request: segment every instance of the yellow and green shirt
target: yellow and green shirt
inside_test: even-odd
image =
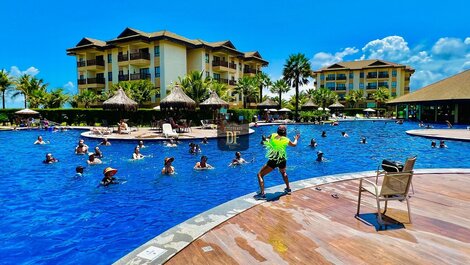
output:
[[[279,139],[277,133],[273,133],[269,139],[269,140],[264,142],[264,144],[267,150],[266,157],[270,160],[278,161],[287,160],[287,154],[286,150],[289,143],[289,139],[287,137],[281,136]]]

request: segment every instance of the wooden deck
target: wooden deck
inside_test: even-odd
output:
[[[354,217],[357,207],[358,180],[345,181],[319,186],[321,190],[310,188],[297,191],[290,195],[282,196],[279,200],[267,202],[256,206],[228,220],[205,234],[171,258],[166,264],[470,264],[470,174],[415,174],[414,181],[415,194],[410,199],[413,224],[408,224],[405,202],[390,202],[387,216],[402,223],[380,230],[376,220],[374,199],[368,195],[363,196],[363,200],[360,217],[373,224],[368,225]],[[339,198],[333,198],[331,194],[338,194]]]

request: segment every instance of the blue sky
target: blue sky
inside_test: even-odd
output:
[[[342,60],[354,60],[362,58],[377,58],[410,65],[417,70],[412,78],[411,89],[415,89],[470,68],[470,29],[468,21],[470,5],[464,1],[342,1],[280,1],[276,0],[266,1],[142,1],[50,1],[16,0],[2,3],[0,22],[3,27],[0,37],[0,69],[5,69],[15,75],[26,72],[44,79],[50,88],[65,87],[69,92],[77,93],[75,57],[67,56],[65,50],[77,44],[83,36],[104,40],[113,39],[128,26],[148,32],[165,29],[189,38],[200,38],[208,41],[231,40],[240,51],[258,50],[270,64],[265,70],[273,79],[280,79],[283,65],[289,54],[301,52],[311,59],[313,69]],[[7,107],[22,106],[21,99],[7,101]]]

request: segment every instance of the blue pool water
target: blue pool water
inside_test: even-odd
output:
[[[130,160],[136,142],[114,141],[112,146],[102,146],[104,164],[86,167],[84,177],[80,179],[73,178],[76,165],[85,165],[86,157],[74,155],[74,148],[80,137],[80,130],[57,133],[32,131],[0,132],[0,145],[3,153],[0,162],[0,251],[1,263],[47,264],[66,263],[91,264],[109,264],[160,233],[193,216],[227,201],[258,189],[256,173],[265,162],[264,151],[260,144],[261,134],[268,135],[275,131],[276,126],[256,127],[256,133],[250,135],[250,149],[242,154],[248,160],[255,159],[252,164],[230,169],[227,165],[233,157],[233,152],[219,151],[214,140],[202,147],[202,154],[209,156],[208,162],[217,169],[209,171],[195,171],[191,169],[201,156],[188,154],[188,142],[183,142],[176,148],[166,148],[159,142],[146,142],[147,148],[142,150],[143,155],[152,155],[138,162]],[[447,141],[448,149],[430,149],[430,139],[407,136],[405,130],[418,128],[416,123],[398,124],[368,121],[364,122],[342,122],[340,126],[304,125],[288,125],[288,135],[292,138],[297,131],[302,133],[298,148],[289,148],[288,173],[291,181],[338,173],[375,170],[383,158],[402,160],[411,155],[418,155],[416,168],[470,167],[470,142]],[[102,171],[107,165],[118,169],[117,177],[127,182],[107,187],[96,187],[102,177]],[[164,156],[174,156],[177,174],[173,176],[161,176]],[[267,186],[282,184],[282,177],[275,172],[265,177]],[[41,164],[46,152],[52,152],[61,162],[51,165]],[[323,151],[327,162],[319,163],[314,161],[316,149]],[[40,133],[50,144],[42,146],[32,144]],[[307,146],[313,136],[320,145],[314,150]],[[99,143],[95,140],[85,140],[92,149]],[[359,143],[361,135],[367,137],[368,143],[364,145]],[[351,136],[347,138],[341,137],[341,131],[345,131]],[[326,138],[319,137],[323,129],[327,134]]]

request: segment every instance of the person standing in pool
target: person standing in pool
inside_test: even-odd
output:
[[[277,130],[277,133],[273,133],[269,138],[264,144],[267,149],[266,157],[268,158],[268,162],[262,167],[257,176],[259,181],[260,191],[256,196],[257,199],[265,199],[264,176],[271,172],[274,168],[279,168],[279,172],[280,172],[286,185],[285,192],[286,194],[290,194],[291,191],[288,178],[286,171],[287,154],[286,150],[287,146],[295,147],[300,137],[300,133],[296,135],[293,142],[287,138],[287,129],[285,125],[280,125]]]
[[[195,166],[194,165],[194,169],[214,169],[212,168],[214,167],[207,163],[208,158],[206,157],[208,156],[203,155],[201,158],[200,162],[197,162]]]
[[[37,144],[43,145],[41,144],[45,144],[47,143],[43,140],[42,136],[38,136],[37,140],[33,143],[36,145]]]
[[[164,166],[161,172],[161,174],[171,175],[175,173],[175,170],[173,166],[172,165],[173,160],[174,162],[174,158],[172,157],[166,157],[164,160]]]
[[[118,184],[117,180],[113,176],[117,173],[117,169],[111,168],[112,167],[108,167],[104,169],[103,174],[104,174],[104,178],[101,180],[100,184],[104,186],[107,186],[111,184]]]

